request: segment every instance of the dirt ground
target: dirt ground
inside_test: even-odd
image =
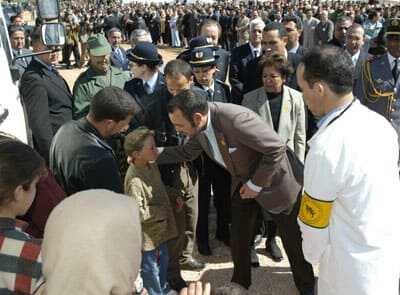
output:
[[[289,264],[287,257],[285,256],[284,260],[279,263],[274,262],[265,255],[264,241],[257,250],[260,261],[260,267],[252,269],[252,285],[248,293],[256,295],[293,295],[298,294],[293,281]],[[212,236],[210,243],[213,252],[213,256],[209,257],[204,257],[198,254],[196,249],[195,256],[203,261],[207,262],[207,266],[202,272],[188,271],[183,271],[184,280],[190,281],[201,280],[205,282],[210,282],[213,288],[224,285],[230,281],[233,269],[233,263],[231,262],[230,249],[218,241],[214,239],[215,227],[215,213],[212,209],[210,216],[210,232]],[[74,69],[68,70],[60,68],[60,73],[66,80],[72,90],[74,82],[80,73],[87,68],[79,69]],[[179,52],[179,49],[160,49],[159,51],[163,58],[165,63],[176,57]],[[278,244],[282,245],[280,239]]]

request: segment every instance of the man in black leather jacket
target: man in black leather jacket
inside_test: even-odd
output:
[[[140,111],[140,107],[128,93],[116,87],[107,87],[100,91],[92,98],[89,113],[86,117],[76,121],[72,121],[63,125],[55,135],[50,148],[50,168],[58,181],[62,186],[67,194],[70,195],[83,190],[92,189],[107,189],[119,193],[123,193],[123,186],[117,160],[114,152],[106,140],[128,129],[129,123],[135,114]]]

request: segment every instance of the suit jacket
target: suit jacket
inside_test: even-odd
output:
[[[300,45],[297,49],[295,53],[296,54],[300,56],[303,56],[305,53],[305,49],[304,47]]]
[[[232,94],[233,102],[239,104],[241,103],[243,97],[246,78],[247,71],[246,70],[248,65],[254,58],[254,57],[249,44],[247,43],[236,48],[232,51],[230,64],[229,79],[230,84],[232,88]]]
[[[114,48],[112,49],[113,51],[111,55],[110,56],[111,65],[112,65],[120,69],[121,70],[125,71],[129,70],[128,62],[129,64],[129,62],[126,56],[126,51],[121,47],[119,47],[122,53],[122,60],[121,58]]]
[[[214,88],[213,97],[208,101],[215,102],[221,102],[230,103],[231,101],[231,95],[229,86],[221,81],[216,79],[214,79]],[[196,81],[194,85],[201,89],[205,89]]]
[[[369,54],[367,53],[369,52],[362,49],[361,48],[360,54],[358,58],[357,62],[355,66],[354,72],[355,74],[355,78],[359,76],[360,76],[364,62],[368,59]]]
[[[219,56],[218,60],[217,61],[217,67],[218,71],[215,74],[215,78],[225,83],[227,79],[229,63],[230,61],[230,53],[224,49],[220,48],[214,53]]]
[[[54,135],[61,126],[72,119],[72,94],[66,82],[56,71],[52,71],[43,63],[38,58],[33,58],[21,79],[20,86],[20,92],[27,111],[28,120],[32,133],[34,145],[37,151],[43,156],[46,161],[49,161],[49,152],[51,141]]]
[[[283,142],[294,151],[297,157],[303,162],[304,161],[306,142],[306,116],[302,93],[286,86],[283,86],[282,104],[279,121],[278,134]],[[242,105],[254,111],[266,122],[272,127],[273,127],[272,119],[268,99],[264,87],[261,87],[244,95]]]
[[[140,106],[142,110],[142,112],[136,115],[132,120],[130,128],[132,130],[142,125],[144,125],[151,129],[162,132],[166,132],[167,122],[169,121],[166,106],[169,98],[169,94],[165,84],[164,75],[160,72],[158,72],[157,80],[152,94],[147,94],[143,85],[143,80],[136,78],[125,83],[124,90],[132,95]],[[156,131],[156,138],[159,136]]]
[[[256,199],[263,207],[274,213],[290,213],[293,206],[301,189],[295,178],[286,153],[286,147],[274,130],[256,114],[252,111],[242,106],[220,103],[209,103],[209,113],[212,126],[217,139],[218,147],[224,160],[225,165],[232,177],[232,193],[242,183],[246,183],[249,179],[254,184],[263,188]],[[204,132],[199,133],[182,146],[164,148],[157,161],[161,164],[193,160],[199,156],[203,150],[211,159],[216,161],[208,140]]]
[[[17,59],[15,61],[15,65],[19,72],[19,77],[20,79],[27,68],[32,59],[32,57],[25,57],[27,58],[23,58]],[[13,55],[15,57],[17,57],[21,55],[31,54],[32,52],[31,50],[23,48],[20,53],[16,49],[12,49]]]

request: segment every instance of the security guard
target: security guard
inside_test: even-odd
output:
[[[400,81],[399,77],[400,69],[400,19],[391,19],[385,33],[387,51],[384,55],[372,60],[364,62],[362,69],[359,73],[356,73],[356,80],[354,90],[355,96],[365,105],[371,109],[382,115],[389,120],[400,136]]]
[[[130,78],[128,74],[110,65],[110,54],[112,51],[111,47],[107,40],[103,34],[98,34],[88,38],[88,47],[90,59],[89,64],[89,68],[79,76],[74,85],[73,91],[74,109],[74,118],[78,119],[84,116],[88,113],[91,98],[99,91],[104,88],[110,86],[114,86],[123,89],[125,84]]]
[[[214,200],[214,204],[217,210],[217,221],[216,238],[229,246],[230,237],[229,230],[230,208],[230,175],[227,170],[212,161],[204,152],[198,161],[199,170],[199,211],[197,227],[197,244],[200,255],[211,255],[212,253],[209,244],[208,224],[209,206],[211,195],[211,191],[213,191]],[[214,101],[227,103],[231,103],[231,93],[228,85],[215,78],[219,56],[215,54],[214,49],[207,47],[197,47],[191,50],[189,64],[191,65],[193,73],[195,77],[195,85],[203,89],[207,92],[209,101]]]

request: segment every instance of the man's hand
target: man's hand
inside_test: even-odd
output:
[[[185,288],[181,290],[179,294],[182,295],[210,295],[211,293],[211,287],[209,283],[206,283],[203,291],[203,286],[201,281],[197,281],[197,282],[190,283],[188,288]]]
[[[247,184],[243,184],[239,192],[242,199],[252,199],[256,198],[259,193],[255,191],[252,190]]]

